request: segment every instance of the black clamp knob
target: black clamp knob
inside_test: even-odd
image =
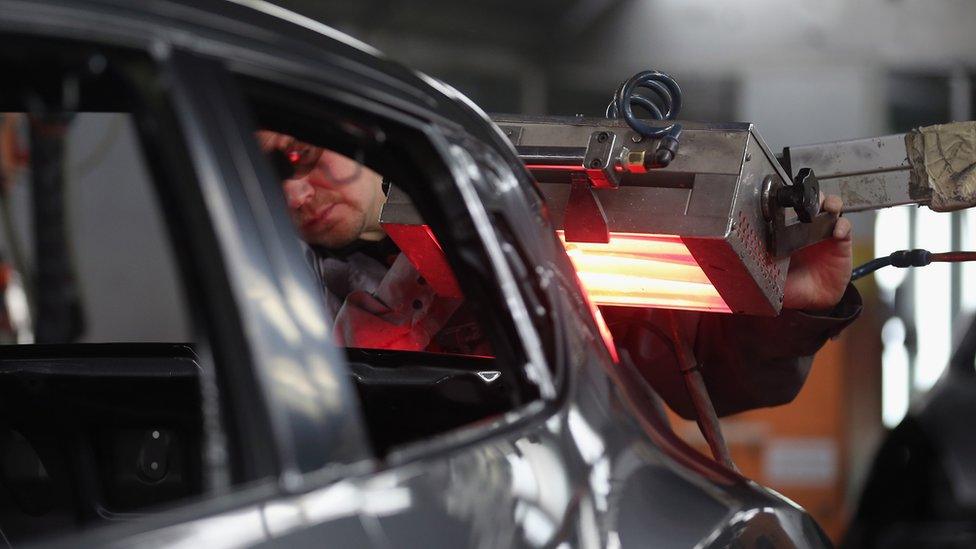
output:
[[[819,183],[811,168],[801,168],[794,179],[793,184],[789,186],[783,186],[776,190],[776,202],[779,207],[792,207],[796,213],[801,222],[810,223],[819,214],[821,204]]]

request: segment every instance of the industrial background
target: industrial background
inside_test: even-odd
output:
[[[685,95],[681,120],[755,122],[771,148],[902,132],[916,126],[976,118],[976,4],[970,0],[940,1],[906,0],[818,1],[752,0],[733,3],[714,0],[494,0],[472,4],[448,1],[361,0],[357,1],[279,0],[277,4],[321,21],[382,50],[395,59],[454,85],[488,112],[601,115],[618,82],[649,67],[675,75]],[[844,529],[881,436],[938,380],[954,345],[954,336],[976,308],[976,272],[972,266],[941,264],[914,271],[890,270],[858,282],[866,303],[863,318],[819,354],[809,381],[794,404],[773,410],[754,411],[724,420],[725,436],[743,473],[797,501],[837,540]],[[72,220],[99,248],[75,250],[80,277],[94,282],[79,289],[90,308],[87,341],[159,339],[186,340],[175,276],[168,250],[149,247],[162,231],[135,146],[131,125],[122,116],[86,115],[73,126],[69,147],[69,176],[82,191],[68,197],[71,212],[93,212],[85,203],[110,195],[114,214]],[[976,213],[938,214],[910,207],[855,215],[855,262],[913,246],[939,251],[976,248]],[[131,305],[112,300],[122,286],[150,283],[154,310],[173,313],[152,320],[133,315]],[[144,272],[116,279],[84,275],[85,271],[126,272],[106,265],[132,256],[144,259],[127,266]],[[676,430],[694,444],[703,444],[695,426],[675,420]],[[14,211],[26,211],[26,196],[13,196]],[[14,221],[29,238],[27,216],[16,215]],[[117,230],[138,223],[140,231]]]

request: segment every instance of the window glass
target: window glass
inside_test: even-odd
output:
[[[6,337],[23,342],[33,342],[41,319],[36,305],[50,296],[34,295],[40,282],[42,291],[63,293],[71,329],[51,343],[144,342],[185,342],[190,340],[185,300],[177,280],[176,266],[149,174],[142,159],[131,115],[124,113],[78,113],[71,115],[64,141],[63,188],[48,190],[38,198],[31,177],[30,119],[25,113],[6,113],[4,146],[10,151],[5,173],[2,253],[14,295],[12,313],[19,329],[14,334],[8,329]],[[49,285],[24,275],[47,274],[48,264],[40,260],[64,263],[55,271],[62,276],[59,284]],[[38,231],[49,231],[56,245],[39,248]]]
[[[529,402],[537,393],[523,373],[514,339],[504,332],[512,320],[500,300],[486,302],[485,296],[497,291],[496,282],[458,266],[458,258],[477,254],[478,242],[459,243],[439,207],[445,199],[433,191],[451,182],[442,158],[420,145],[421,133],[412,134],[381,118],[343,108],[328,109],[326,100],[308,98],[309,110],[303,112],[300,94],[245,80],[258,121],[255,139],[283,194],[296,239],[321,287],[321,300],[333,319],[332,342],[344,348],[361,399],[373,444],[380,453],[500,414]],[[471,222],[454,216],[453,223]]]
[[[214,481],[205,463],[204,448],[222,447],[223,440],[205,440],[202,372],[209,359],[192,325],[190,308],[159,192],[170,184],[147,161],[148,137],[139,131],[150,116],[136,91],[126,86],[128,71],[138,66],[144,85],[154,85],[151,64],[137,53],[104,52],[90,46],[5,37],[0,66],[6,77],[0,80],[0,536],[12,544],[76,532],[201,498]],[[213,435],[220,420],[210,418],[206,432]],[[152,140],[164,135],[157,125]]]
[[[4,151],[2,207],[3,309],[0,313],[0,337],[6,345],[0,359],[0,524],[11,543],[98,523],[96,510],[107,515],[140,511],[202,493],[202,425],[197,359],[192,349],[186,305],[151,181],[141,156],[131,116],[125,113],[61,113],[44,115],[4,112],[0,145]]]
[[[263,130],[256,133],[260,148],[276,165],[289,216],[295,226],[309,266],[319,282],[323,300],[334,322],[335,343],[348,348],[394,350],[482,356],[492,356],[491,345],[458,284],[439,243],[416,210],[408,196],[388,178],[365,164],[365,146],[358,147],[347,156],[325,145],[312,144],[285,133]]]

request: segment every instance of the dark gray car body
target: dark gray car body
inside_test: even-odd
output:
[[[240,488],[213,489],[217,496],[134,521],[97,529],[66,541],[64,545],[170,546],[580,547],[811,546],[830,544],[814,521],[796,505],[691,450],[670,432],[648,385],[626,364],[613,363],[530,177],[504,137],[484,115],[448,87],[406,69],[324,27],[265,5],[250,7],[229,2],[73,2],[0,0],[0,33],[71,39],[148,51],[168,75],[182,133],[190,144],[192,167],[214,238],[212,253],[222,257],[227,295],[247,357],[236,392],[255,392],[246,411],[251,467],[273,479]],[[229,64],[340,101],[408,117],[421,124],[449,167],[490,264],[486,265],[508,305],[542,399],[493,421],[401,448],[380,462],[372,458],[341,353],[322,347],[315,327],[329,324],[320,309],[310,321],[295,303],[295,287],[306,300],[313,295],[311,278],[293,274],[303,270],[298,251],[274,244],[293,235],[281,199],[242,134],[246,127],[234,117],[235,101],[224,101]],[[526,286],[545,288],[547,336],[530,319]],[[274,301],[298,334],[282,334],[280,318],[270,318],[266,300]],[[560,353],[542,353],[543,337],[557,337]],[[245,289],[266,285],[265,303],[256,303]],[[293,394],[294,383],[316,388],[311,398]],[[492,220],[503,219],[510,230],[497,233]],[[524,265],[510,254],[519,249]]]

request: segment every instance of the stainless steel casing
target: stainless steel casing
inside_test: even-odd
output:
[[[610,233],[635,233],[679,236],[734,313],[774,316],[780,311],[789,258],[776,259],[769,252],[769,227],[761,208],[762,181],[768,176],[779,178],[786,185],[789,179],[752,124],[708,124],[684,122],[677,155],[667,167],[652,169],[645,173],[623,173],[619,189],[603,188],[593,190],[605,209]],[[564,226],[563,214],[569,197],[571,172],[581,169],[589,137],[596,131],[613,132],[630,151],[655,151],[657,139],[641,139],[622,121],[596,118],[496,116],[494,120],[509,137],[535,177],[548,203],[553,223],[558,230]],[[652,122],[663,126],[667,122]]]

